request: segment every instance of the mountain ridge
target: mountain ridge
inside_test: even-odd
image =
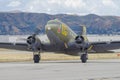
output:
[[[82,16],[77,15],[61,14],[57,14],[53,15],[44,13],[33,13],[19,12],[15,13],[5,12],[0,12],[0,34],[10,35],[21,34],[19,35],[24,34],[31,34],[35,32],[33,31],[35,31],[37,27],[42,27],[44,33],[44,28],[47,22],[48,21],[52,19],[56,19],[56,18],[62,21],[72,28],[73,30],[77,32],[79,31],[78,29],[80,25],[85,25],[87,28],[87,33],[90,34],[118,34],[120,30],[120,17],[118,16],[101,16],[94,14],[90,14]]]

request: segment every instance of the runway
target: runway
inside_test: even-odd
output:
[[[41,63],[35,64],[32,62],[20,62],[4,63],[0,63],[0,80],[120,80],[120,59],[112,59],[110,60],[88,60],[88,63],[81,63],[81,61],[77,60],[58,61],[41,61]]]

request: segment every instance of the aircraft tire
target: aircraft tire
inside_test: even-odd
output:
[[[81,58],[82,63],[86,63],[88,58],[87,59],[87,54],[83,54],[82,53]]]
[[[39,63],[40,59],[40,56],[38,55],[34,55],[34,59],[33,57],[34,63]]]

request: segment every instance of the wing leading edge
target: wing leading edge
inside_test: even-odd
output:
[[[91,45],[93,46],[92,49],[93,50],[96,52],[105,52],[110,50],[119,49],[120,49],[120,41],[109,41],[105,42],[92,42]]]
[[[29,46],[25,43],[0,43],[0,48],[10,49],[17,50],[30,51],[27,49],[28,47]]]

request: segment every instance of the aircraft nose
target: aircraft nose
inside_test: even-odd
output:
[[[47,25],[45,27],[46,30],[51,30],[53,28],[51,26]]]

